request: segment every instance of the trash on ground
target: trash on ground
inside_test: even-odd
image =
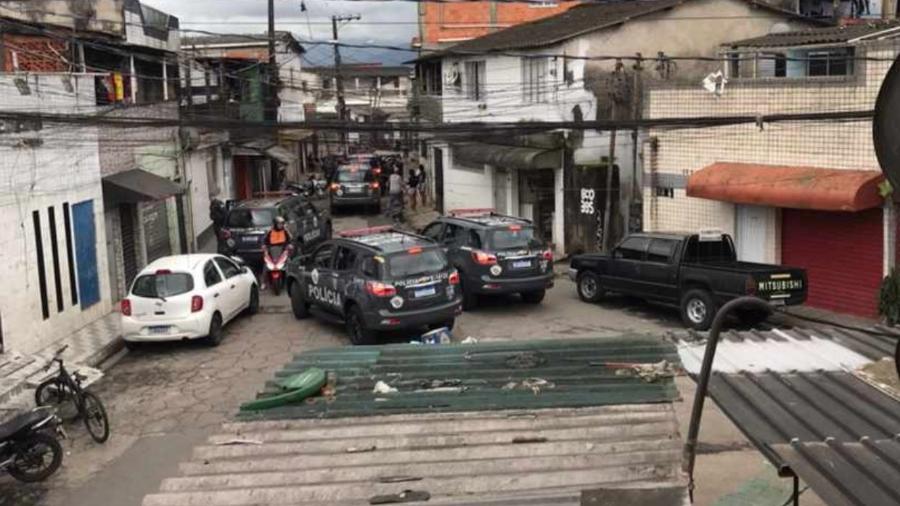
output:
[[[603,362],[592,362],[591,365],[597,365],[616,370],[615,374],[619,376],[637,376],[646,382],[651,383],[663,378],[669,378],[674,377],[677,371],[674,364],[666,360],[661,360],[660,362],[654,363]]]
[[[380,394],[397,393],[398,389],[389,385],[383,381],[379,380],[376,383],[373,389],[373,393]]]
[[[420,341],[424,344],[449,344],[452,339],[450,329],[446,327],[443,327],[429,331],[421,336]]]
[[[404,490],[403,492],[396,494],[390,494],[373,496],[369,500],[369,504],[390,504],[397,503],[422,502],[427,501],[431,498],[430,493],[426,491]]]
[[[504,385],[501,389],[508,391],[519,389],[527,390],[531,390],[534,395],[539,395],[543,389],[555,389],[555,384],[543,378],[528,378],[519,382],[510,382]]]
[[[472,336],[468,336],[463,340],[460,342],[463,344],[474,344],[478,343],[478,339]]]
[[[344,451],[347,453],[361,453],[372,452],[376,450],[376,445],[369,445],[371,446],[359,447],[349,447]]]
[[[262,445],[263,443],[262,441],[253,439],[235,438],[217,443],[218,446],[243,445]]]

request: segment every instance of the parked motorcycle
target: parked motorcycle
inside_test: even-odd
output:
[[[293,252],[293,245],[277,246],[264,247],[263,252],[264,261],[268,278],[267,282],[272,288],[274,294],[279,295],[284,284],[285,272],[286,265]]]
[[[54,409],[49,407],[40,407],[31,411],[17,415],[10,420],[0,425],[0,471],[6,471],[14,478],[22,482],[34,482],[43,481],[57,471],[63,460],[63,450],[56,436],[66,437],[61,428],[61,421],[57,416]]]

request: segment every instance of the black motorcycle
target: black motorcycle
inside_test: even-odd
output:
[[[20,414],[0,425],[0,471],[6,471],[14,478],[23,482],[34,482],[43,481],[54,473],[60,467],[63,457],[63,451],[54,431],[64,438],[61,426],[61,422],[51,407],[39,407],[32,411]]]

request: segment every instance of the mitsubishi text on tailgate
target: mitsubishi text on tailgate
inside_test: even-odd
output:
[[[710,326],[719,306],[736,297],[747,295],[756,296],[776,305],[791,305],[804,303],[807,293],[807,278],[805,270],[785,266],[738,261],[732,237],[717,231],[706,231],[698,234],[658,233],[642,233],[629,235],[608,254],[585,254],[574,256],[571,261],[569,275],[576,282],[579,297],[586,302],[596,302],[607,292],[617,292],[654,301],[679,305],[684,323],[694,329],[707,330]],[[768,315],[756,312],[748,312],[738,315],[749,323],[756,323]]]
[[[288,269],[288,286],[294,315],[299,319],[307,318],[312,312],[323,318],[343,321],[353,344],[374,344],[378,331],[390,330],[452,327],[461,307],[458,272],[451,267],[443,250],[431,240],[421,236],[395,230],[390,227],[376,227],[342,232],[338,237],[325,242],[309,254],[295,259]]]

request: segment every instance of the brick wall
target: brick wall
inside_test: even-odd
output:
[[[3,72],[10,72],[16,70],[34,72],[61,72],[70,70],[64,58],[69,58],[71,54],[68,43],[47,37],[12,34],[0,34],[3,44]],[[14,68],[17,63],[19,68]]]
[[[562,1],[550,6],[529,5],[522,3],[494,2],[463,2],[455,3],[433,2],[422,2],[421,7],[423,11],[421,16],[423,35],[422,39],[425,44],[432,45],[479,37],[492,31],[551,16],[565,11],[579,3],[574,1]]]

